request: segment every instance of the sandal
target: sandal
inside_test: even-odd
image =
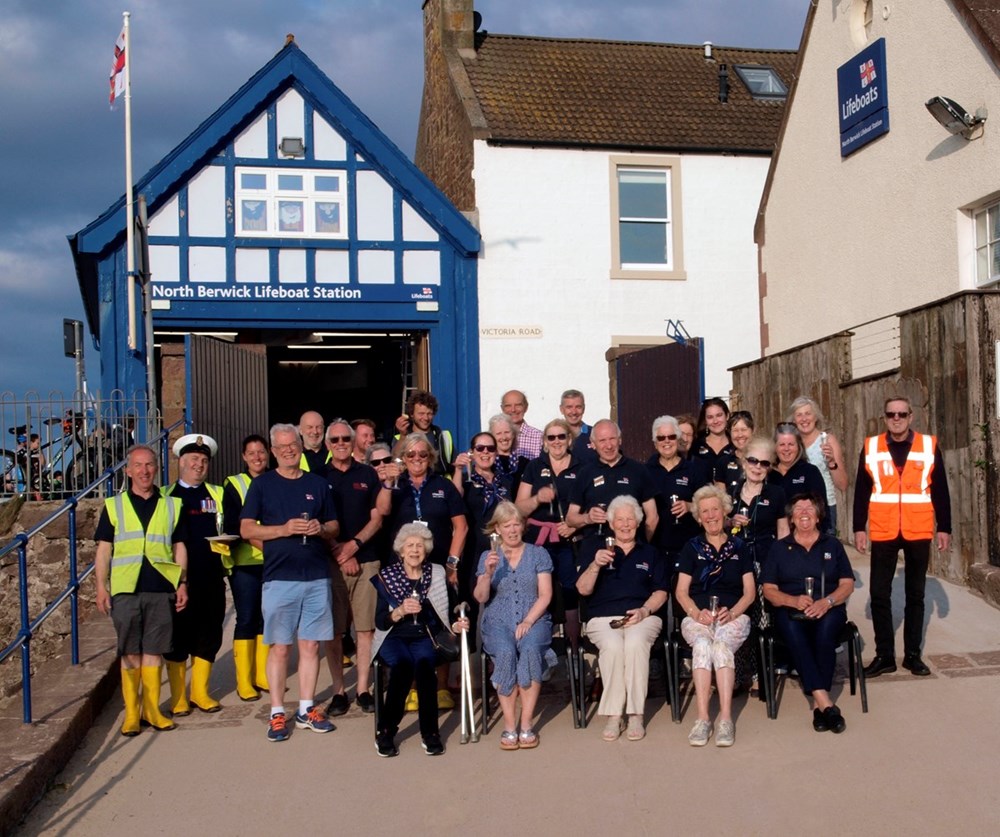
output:
[[[612,742],[618,740],[624,728],[623,719],[619,716],[609,716],[608,720],[602,733],[602,737],[604,741]]]
[[[626,735],[628,741],[638,741],[645,737],[645,732],[642,715],[634,714],[629,716],[628,725]]]
[[[500,740],[500,748],[503,750],[518,750],[520,747],[518,733],[515,731],[509,730],[505,730],[501,733]]]
[[[531,729],[530,729],[520,731],[519,740],[519,747],[522,749],[532,749],[537,747],[539,743],[539,736]]]

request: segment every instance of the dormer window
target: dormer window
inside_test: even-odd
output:
[[[755,99],[785,99],[787,95],[787,88],[775,71],[772,67],[760,65],[734,65],[734,69],[751,94]]]

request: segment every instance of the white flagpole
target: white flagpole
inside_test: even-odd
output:
[[[137,348],[135,320],[135,261],[134,238],[134,196],[132,166],[131,103],[130,72],[133,57],[130,42],[130,30],[129,25],[130,13],[126,11],[123,15],[123,27],[125,39],[124,95],[125,99],[125,153],[126,175],[126,197],[127,213],[126,222],[127,244],[127,282],[128,348],[134,352]]]

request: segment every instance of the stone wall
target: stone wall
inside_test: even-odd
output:
[[[28,580],[28,619],[33,620],[60,594],[69,582],[69,516],[65,514],[30,539],[27,552]],[[21,628],[18,553],[16,549],[0,560],[0,643],[4,648],[16,639]],[[62,642],[70,633],[70,602],[67,600],[50,615],[31,640],[31,658],[33,671],[44,661],[59,653]],[[101,500],[84,500],[77,509],[77,572],[83,572],[93,563],[95,551],[93,535],[102,505]],[[13,522],[0,523],[0,545],[5,545],[19,533],[30,530],[61,506],[60,502],[24,503]],[[0,666],[0,698],[13,694],[21,689],[21,658],[18,650]],[[92,575],[80,586],[80,620],[103,618],[94,608],[94,581]]]

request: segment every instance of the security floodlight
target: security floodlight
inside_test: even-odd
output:
[[[962,134],[966,139],[970,139],[975,129],[983,125],[988,115],[986,108],[979,108],[973,116],[956,102],[943,96],[937,96],[924,103],[927,109],[941,125],[953,135]]]
[[[305,146],[302,138],[294,137],[283,137],[280,142],[279,147],[282,154],[287,157],[304,157],[305,153]]]

